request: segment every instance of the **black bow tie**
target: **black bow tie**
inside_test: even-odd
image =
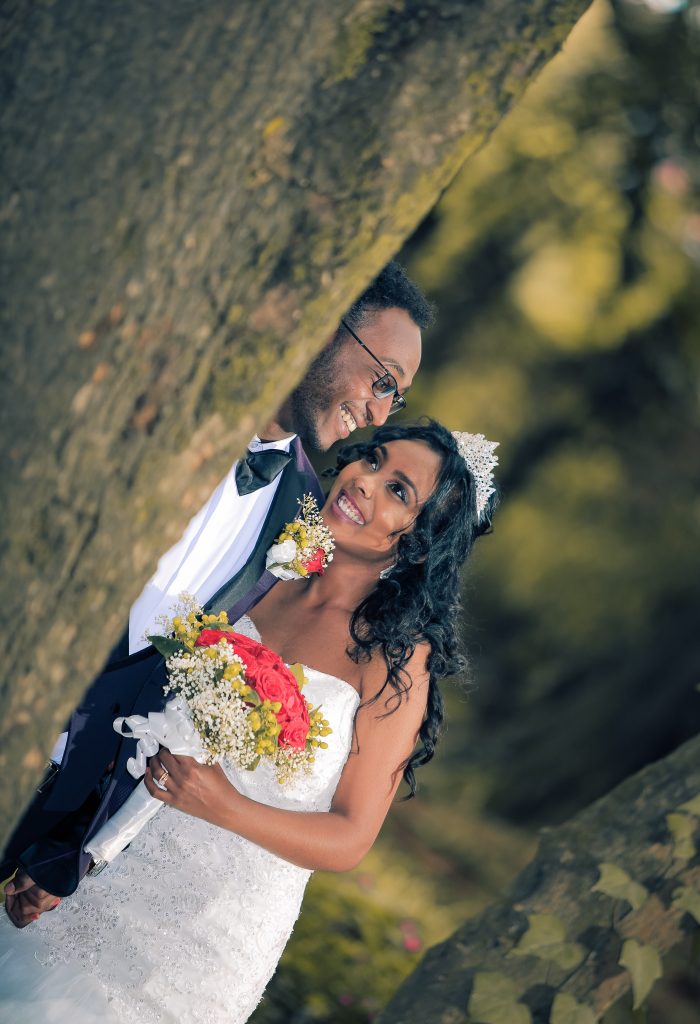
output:
[[[245,457],[238,462],[235,474],[237,488],[240,495],[249,494],[273,481],[282,471],[292,457],[290,453],[273,449],[252,452],[248,451]]]

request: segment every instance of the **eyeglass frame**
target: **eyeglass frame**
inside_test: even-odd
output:
[[[382,380],[387,379],[393,383],[393,393],[391,405],[388,415],[392,415],[406,408],[407,404],[405,397],[399,393],[398,387],[398,383],[395,377],[374,354],[344,319],[341,319],[341,325],[383,370],[383,376],[372,382],[372,390],[375,397],[379,400],[383,400],[390,396],[391,392],[380,395],[376,392],[375,388]]]

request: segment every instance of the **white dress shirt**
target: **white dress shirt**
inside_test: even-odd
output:
[[[236,462],[201,510],[192,518],[181,539],[162,556],[155,573],[131,608],[129,620],[129,654],[149,646],[145,635],[152,632],[158,618],[170,612],[179,595],[184,591],[196,596],[202,605],[208,600],[245,565],[252,552],[280,482],[281,473],[270,483],[246,495],[238,495],[235,478]],[[272,450],[289,451],[295,434],[281,440],[263,443],[256,435],[248,446],[250,451]]]

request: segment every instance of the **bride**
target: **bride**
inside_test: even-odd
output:
[[[73,1024],[243,1024],[254,1010],[290,936],[312,870],[351,870],[372,846],[403,776],[413,796],[416,769],[432,758],[443,714],[437,680],[463,667],[458,649],[459,569],[477,537],[489,524],[494,446],[479,435],[452,434],[434,421],[420,425],[378,428],[371,442],[343,449],[323,513],[335,539],[334,561],[325,575],[276,585],[235,628],[307,668],[306,698],[321,707],[332,728],[328,748],[318,756],[311,773],[280,787],[263,763],[252,773],[226,763],[209,768],[162,750],[149,761],[145,785],[166,807],[103,873],[85,879],[76,893],[21,932],[5,918],[0,929],[0,1018],[33,1024],[69,1021]]]

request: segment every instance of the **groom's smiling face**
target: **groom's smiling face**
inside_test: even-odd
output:
[[[312,363],[305,377],[285,404],[289,425],[311,448],[324,451],[337,441],[345,439],[358,427],[379,426],[385,422],[391,409],[392,397],[376,398],[371,386],[384,373],[377,362],[352,336],[343,331],[340,338],[326,347]],[[421,332],[405,310],[396,307],[371,313],[363,323],[354,329],[363,342],[396,380],[401,395],[409,388],[420,363],[421,353]]]

